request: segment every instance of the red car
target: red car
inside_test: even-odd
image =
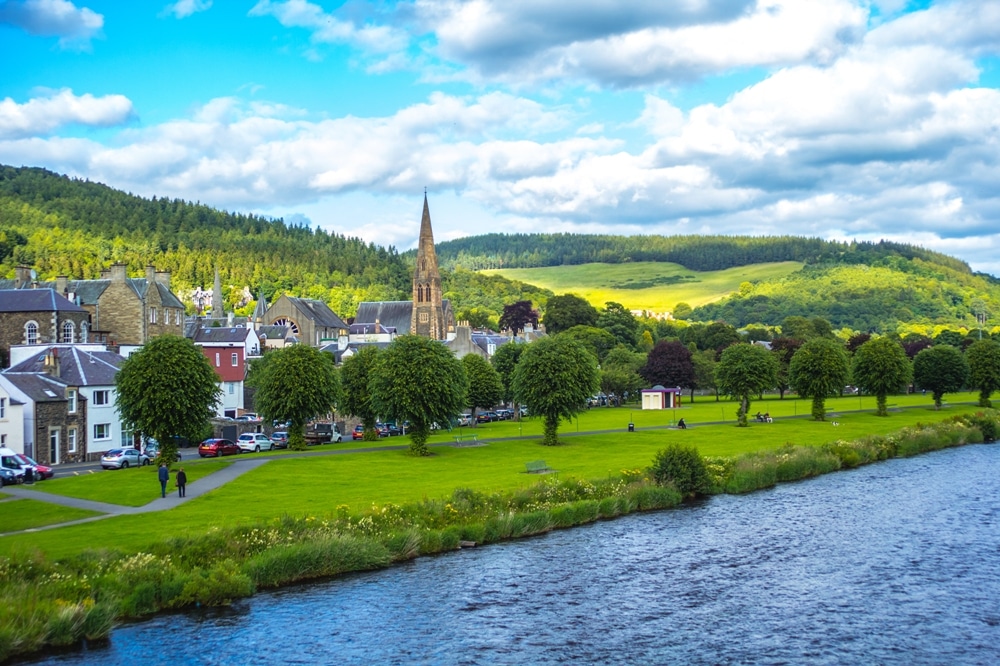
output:
[[[238,455],[240,452],[240,448],[235,442],[225,439],[208,439],[201,443],[198,450],[200,457],[220,457],[226,455]]]
[[[34,471],[34,477],[36,480],[49,479],[54,476],[54,472],[51,467],[37,463],[36,461],[24,454],[16,454],[16,457],[22,462],[22,466],[31,466]]]
[[[364,428],[363,424],[357,424],[352,433],[352,440],[359,440],[363,439],[364,433]]]

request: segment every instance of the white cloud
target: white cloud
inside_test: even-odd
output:
[[[7,23],[20,28],[33,35],[44,36],[58,36],[61,48],[89,48],[90,40],[99,35],[103,26],[104,17],[88,8],[79,8],[67,0],[9,0],[0,4],[0,23]]]
[[[259,0],[249,12],[249,16],[273,16],[284,26],[290,28],[302,28],[310,31],[313,43],[350,44],[369,52],[389,52],[404,48],[408,45],[408,38],[405,33],[388,26],[370,24],[359,26],[352,21],[338,19],[333,13],[326,13],[322,7],[306,0]]]
[[[760,0],[756,2],[702,3],[649,3],[631,11],[618,4],[597,0],[581,3],[542,2],[543,10],[528,2],[427,0],[418,4],[429,17],[442,55],[469,67],[474,78],[519,83],[565,79],[594,81],[605,86],[624,87],[663,82],[683,82],[734,68],[794,64],[806,61],[830,62],[863,34],[868,16],[864,8],[849,0]]]
[[[163,11],[163,15],[173,14],[176,19],[183,19],[196,13],[205,11],[212,7],[212,0],[178,0],[178,1],[167,5]]]
[[[114,126],[125,122],[133,115],[132,103],[123,95],[110,95],[95,97],[89,94],[77,96],[70,90],[64,89],[46,97],[34,98],[23,104],[19,104],[9,97],[0,101],[0,138],[20,138],[48,134],[65,125],[76,124],[98,127]]]

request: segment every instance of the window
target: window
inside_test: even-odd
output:
[[[68,403],[68,412],[72,414],[77,412],[77,393],[76,389],[69,388],[71,389],[67,389],[67,393],[66,395]]]
[[[0,419],[6,418],[6,397],[0,397]]]
[[[420,323],[428,323],[429,321],[429,314],[426,312],[422,312],[418,314],[418,319]]]
[[[237,367],[238,365],[238,354],[236,353],[232,353],[231,356],[231,363],[233,367]]]
[[[5,434],[0,434],[0,447],[5,446],[6,446],[6,439],[7,435]]]
[[[101,406],[109,404],[109,398],[110,390],[95,390],[93,393],[93,406]]]
[[[80,340],[83,344],[88,342],[88,327],[86,322],[81,322],[81,329]]]
[[[38,327],[37,323],[33,321],[28,321],[25,326],[25,343],[31,345],[38,343]]]
[[[228,392],[232,396],[235,392],[235,383],[233,382],[227,382]]]
[[[94,424],[94,440],[101,440],[110,439],[111,435],[110,424],[105,423],[103,424]]]
[[[179,309],[177,310],[176,311],[176,323],[178,326],[182,325],[182,317],[183,311]]]
[[[75,327],[72,321],[67,321],[62,324],[61,339],[61,343],[73,343],[74,339]]]
[[[133,445],[133,431],[128,427],[126,423],[122,422],[120,425],[121,439],[121,446],[125,447]]]
[[[215,358],[215,363],[216,367],[220,367],[221,363],[220,360],[220,353],[216,351]]]
[[[150,308],[150,323],[155,324],[157,321],[157,310],[154,306],[154,308]]]
[[[77,428],[68,428],[67,437],[68,453],[75,453],[77,448]]]

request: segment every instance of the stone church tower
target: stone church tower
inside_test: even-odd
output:
[[[416,261],[416,266],[413,277],[413,305],[410,330],[412,334],[439,340],[445,339],[448,334],[442,300],[441,280],[435,250],[426,192],[424,202]]]

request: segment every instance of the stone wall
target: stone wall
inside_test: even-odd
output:
[[[59,429],[59,448],[58,459],[59,463],[79,462],[87,460],[87,443],[88,439],[87,424],[87,400],[78,397],[76,413],[68,414],[68,402],[64,400],[37,402],[35,407],[36,429],[34,436],[34,459],[47,466],[53,464],[50,447],[50,429]],[[76,453],[70,453],[68,445],[69,441],[68,432],[69,428],[77,428]]]
[[[74,342],[80,342],[81,325],[86,322],[90,327],[89,316],[86,312],[69,312],[52,311],[48,312],[9,312],[0,317],[0,359],[3,367],[8,367],[10,346],[26,344],[25,327],[29,321],[35,322],[38,327],[37,344],[55,344],[59,342],[59,332],[64,322],[71,321],[74,325]]]

